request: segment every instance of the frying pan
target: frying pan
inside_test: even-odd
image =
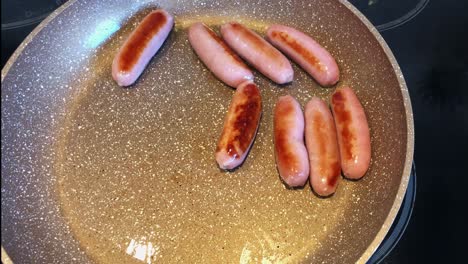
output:
[[[264,262],[365,263],[384,238],[398,211],[407,186],[412,161],[414,136],[411,105],[404,78],[389,48],[373,26],[348,1],[313,1],[114,1],[69,1],[50,16],[23,42],[2,71],[2,260],[6,262],[10,259],[17,263],[81,263],[232,262],[251,263]],[[264,111],[256,141],[246,161],[241,168],[232,172],[219,171],[214,160],[214,150],[233,91],[215,78],[198,59],[188,44],[186,28],[195,21],[203,21],[218,30],[221,23],[236,19],[262,34],[270,23],[282,23],[305,31],[326,47],[337,60],[341,70],[340,85],[351,85],[364,106],[369,121],[373,151],[370,169],[361,181],[341,180],[335,196],[324,199],[313,194],[308,186],[295,190],[286,189],[279,179],[275,165],[272,135],[272,109],[279,95],[292,94],[303,106],[313,95],[328,100],[334,88],[321,88],[308,75],[294,64],[295,78],[293,84],[278,86],[257,73],[255,80],[262,92]],[[157,7],[165,8],[176,17],[175,29],[134,86],[126,89],[115,85],[110,73],[112,59],[120,45],[145,14]]]

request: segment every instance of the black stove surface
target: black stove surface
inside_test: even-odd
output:
[[[408,224],[406,220],[399,222],[400,228],[395,228],[399,233],[392,232],[396,243],[401,235],[398,244],[385,244],[390,247],[385,254],[395,246],[382,263],[459,263],[465,260],[466,237],[467,231],[468,178],[463,166],[468,160],[467,145],[468,137],[468,2],[461,0],[407,0],[403,1],[387,0],[351,0],[377,27],[394,53],[404,74],[411,97],[415,123],[415,154],[414,159],[418,170],[417,183],[413,182],[416,197],[413,212],[402,210],[399,215],[412,216]],[[13,28],[4,27],[3,14],[2,10],[2,67],[13,51],[37,24],[27,24]],[[414,198],[414,189],[410,196]],[[412,199],[408,206],[412,207]],[[61,3],[66,1],[55,1]]]
[[[466,246],[468,195],[468,177],[463,165],[468,161],[467,145],[468,133],[468,2],[455,0],[443,1],[432,0],[418,15],[402,26],[381,33],[394,53],[404,74],[411,97],[415,124],[415,154],[414,158],[418,173],[416,201],[410,222],[401,240],[383,263],[460,263],[466,259]]]

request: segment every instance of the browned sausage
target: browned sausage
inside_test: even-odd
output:
[[[220,168],[228,170],[238,167],[245,159],[254,141],[259,124],[262,111],[261,95],[259,90],[255,84],[250,81],[246,81],[237,87],[226,116],[222,133],[218,142],[215,157]]]
[[[304,116],[300,104],[290,95],[280,97],[277,102],[274,113],[274,137],[276,160],[279,173],[282,179],[288,186],[293,187],[303,186],[307,180],[309,175],[309,164],[307,152],[304,142]]]
[[[316,193],[321,196],[328,196],[334,193],[337,187],[340,176],[341,169],[340,164],[340,156],[335,125],[332,114],[327,104],[321,99],[314,97],[307,104],[305,108],[305,136],[310,164],[310,182],[311,186]]]
[[[351,179],[361,179],[369,168],[371,156],[370,134],[367,119],[363,108],[357,97],[351,88],[347,87],[343,87],[336,90],[332,96],[331,102],[337,131],[341,160],[341,165],[344,176]]]

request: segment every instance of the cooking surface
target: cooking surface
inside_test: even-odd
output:
[[[27,184],[14,193],[37,217],[35,224],[41,228],[27,227],[19,232],[14,231],[22,215],[30,216],[31,212],[18,211],[16,216],[9,211],[2,220],[8,221],[4,230],[10,239],[2,242],[14,259],[23,259],[19,250],[11,251],[11,245],[37,247],[38,258],[44,260],[55,252],[47,252],[34,238],[40,231],[48,241],[51,235],[71,232],[90,259],[101,261],[201,261],[225,262],[234,259],[242,261],[357,261],[379,231],[394,201],[406,157],[406,116],[397,75],[374,37],[349,10],[339,4],[319,3],[294,6],[296,20],[287,24],[304,30],[315,36],[336,57],[341,67],[341,84],[353,86],[366,111],[372,133],[373,162],[365,178],[359,182],[343,181],[333,198],[322,199],[312,193],[309,186],[299,190],[287,190],[277,176],[272,143],[272,109],[278,95],[293,94],[304,105],[308,99],[316,95],[327,101],[333,89],[319,88],[311,78],[296,66],[295,81],[291,85],[277,86],[258,74],[256,80],[263,94],[263,116],[253,149],[241,168],[231,173],[221,172],[214,162],[213,152],[233,90],[223,85],[210,74],[192,51],[187,40],[186,27],[199,19],[217,27],[224,22],[238,20],[262,33],[270,22],[285,23],[289,17],[277,12],[256,13],[255,8],[214,5],[204,11],[192,11],[199,6],[166,6],[178,19],[173,33],[133,88],[127,89],[116,86],[109,72],[114,53],[134,26],[151,9],[125,5],[114,7],[86,5],[83,1],[66,10],[36,36],[36,41],[18,59],[3,82],[4,86],[17,88],[4,91],[4,126],[13,128],[5,131],[4,138],[12,142],[4,150],[6,164],[19,164],[5,168],[6,175],[19,174],[29,166],[27,173],[36,177],[1,177],[7,187]],[[23,163],[13,163],[14,157],[31,155],[30,151],[39,156]],[[293,7],[281,2],[267,5],[270,10]],[[66,218],[66,224],[55,218],[57,207]],[[32,117],[19,122],[13,117],[15,109],[23,118]],[[62,19],[72,19],[66,32],[63,27]],[[32,80],[23,77],[23,71],[35,77]],[[31,128],[35,133],[17,133]],[[71,239],[59,237],[73,245]],[[26,185],[37,180],[39,185]]]
[[[460,216],[461,208],[465,207],[467,199],[463,191],[466,181],[461,167],[463,156],[467,152],[460,148],[451,149],[451,146],[466,145],[467,122],[466,95],[467,79],[467,41],[462,24],[468,25],[462,1],[446,1],[442,2],[432,1],[412,21],[397,28],[386,31],[383,35],[395,54],[405,75],[412,98],[417,136],[415,158],[418,170],[418,188],[417,201],[412,219],[405,235],[394,251],[386,258],[385,263],[397,263],[423,261],[460,261],[463,253],[461,231],[465,229],[466,216]],[[12,50],[4,52],[4,47],[15,47],[22,40],[18,36],[3,38],[4,32],[2,24],[2,64]],[[439,160],[434,153],[451,153],[450,158]],[[449,124],[457,129],[449,130],[440,128]],[[451,186],[446,188],[440,186]]]

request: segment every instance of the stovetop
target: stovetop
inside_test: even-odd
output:
[[[466,243],[465,238],[468,220],[466,215],[468,200],[465,190],[468,185],[468,177],[463,165],[467,162],[468,114],[468,7],[467,1],[455,0],[438,1],[434,0],[407,0],[403,1],[387,0],[349,0],[359,9],[376,25],[397,59],[404,74],[411,97],[415,124],[415,153],[414,160],[418,170],[417,183],[414,169],[410,182],[406,198],[395,224],[381,248],[372,260],[379,261],[383,259],[382,263],[457,263],[464,260]],[[10,15],[8,23],[4,23],[4,11],[7,6],[2,0],[2,67],[15,49],[45,14],[65,1],[49,1],[41,12],[19,13],[16,18]],[[413,208],[414,196],[416,200]]]
[[[468,178],[463,165],[467,161],[468,115],[468,2],[454,0],[442,1],[431,0],[419,14],[405,24],[381,33],[394,53],[404,74],[411,97],[415,126],[415,153],[414,158],[417,169],[417,186],[416,201],[410,222],[403,237],[392,252],[383,263],[459,263],[465,260],[465,249],[467,244],[465,238],[468,223],[466,213],[468,198],[465,191],[468,184]]]

